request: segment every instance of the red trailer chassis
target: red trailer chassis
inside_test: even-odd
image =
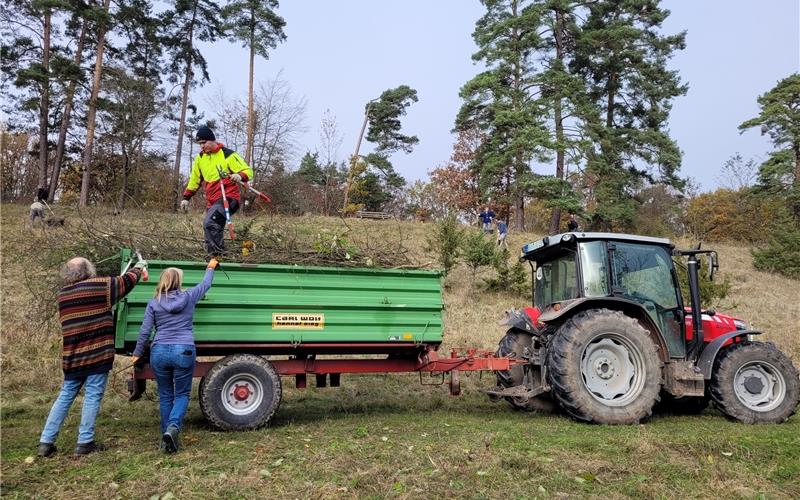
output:
[[[390,357],[379,359],[363,359],[349,358],[317,359],[315,354],[307,354],[302,356],[292,356],[288,359],[269,359],[280,376],[295,376],[295,384],[297,388],[305,388],[307,384],[307,375],[315,375],[317,387],[325,387],[330,381],[330,386],[339,387],[341,374],[417,373],[421,374],[441,375],[443,384],[445,375],[449,375],[448,383],[452,396],[461,394],[459,371],[499,371],[508,370],[514,365],[525,362],[507,357],[498,357],[491,351],[472,348],[460,351],[456,349],[451,350],[449,357],[440,357],[433,346],[425,345],[416,357]],[[155,378],[149,364],[135,367],[131,382],[131,394],[136,393],[137,382]],[[240,345],[227,344],[223,347],[232,350],[273,350],[275,346],[246,344]],[[194,370],[194,377],[204,377],[216,362],[216,361],[197,361]],[[325,352],[325,344],[303,346],[312,348],[318,352]],[[204,348],[217,348],[221,346],[204,345]],[[359,344],[357,349],[364,350],[364,344]],[[337,350],[344,346],[336,344]]]

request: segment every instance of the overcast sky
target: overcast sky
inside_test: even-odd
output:
[[[426,179],[428,171],[448,161],[454,140],[451,131],[460,103],[458,89],[480,70],[470,59],[476,48],[471,35],[483,8],[477,0],[453,0],[386,2],[359,0],[314,2],[282,0],[278,12],[286,21],[287,40],[271,53],[269,60],[256,58],[256,81],[274,79],[279,72],[297,97],[307,98],[306,132],[302,148],[313,151],[319,147],[319,125],[326,108],[335,116],[344,140],[338,155],[342,160],[352,154],[363,117],[364,104],[386,89],[406,84],[418,90],[419,102],[412,105],[403,121],[404,133],[418,135],[420,143],[410,155],[399,153],[391,158],[396,170],[409,180]],[[670,64],[689,85],[688,94],[675,100],[670,122],[671,134],[684,153],[681,175],[692,177],[706,190],[717,186],[721,166],[735,153],[761,162],[771,148],[769,142],[755,130],[740,134],[736,126],[757,113],[756,98],[774,86],[780,79],[800,70],[800,1],[788,0],[664,0],[661,5],[673,12],[664,25],[664,33],[672,34],[687,29],[687,49],[676,54]],[[248,59],[247,51],[225,41],[201,47],[209,63],[211,82],[195,92],[195,102],[202,103],[221,86],[227,96],[246,96]],[[553,173],[552,165],[535,165],[536,172]]]

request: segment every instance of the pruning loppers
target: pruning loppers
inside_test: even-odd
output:
[[[232,240],[235,240],[235,236],[233,224],[231,218],[229,204],[226,194],[223,180],[228,177],[228,174],[224,172],[222,168],[217,164],[217,169],[220,180],[219,179],[223,202],[224,209],[226,220],[226,226],[228,227],[230,236]]]

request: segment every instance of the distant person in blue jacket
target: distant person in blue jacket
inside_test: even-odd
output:
[[[509,248],[506,241],[506,237],[508,232],[507,224],[503,221],[498,219],[496,220],[497,238],[497,247],[503,246],[501,247]]]
[[[133,356],[134,364],[143,355],[146,342],[150,338],[151,330],[155,329],[149,360],[157,382],[160,409],[161,449],[167,453],[173,453],[179,450],[179,434],[182,427],[182,421],[188,407],[196,355],[192,325],[195,306],[210,288],[218,262],[212,258],[208,264],[204,278],[201,283],[185,291],[181,289],[183,274],[181,269],[172,267],[164,269],[161,274],[154,298],[149,301]]]
[[[482,229],[486,232],[491,232],[492,230],[491,224],[495,218],[495,213],[490,209],[488,205],[485,206],[483,211],[479,213],[479,218],[482,224]]]

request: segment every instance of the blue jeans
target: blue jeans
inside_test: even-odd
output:
[[[151,348],[150,362],[156,378],[158,390],[161,421],[161,433],[166,432],[168,427],[173,426],[180,430],[182,426],[182,420],[187,410],[189,402],[196,354],[195,346],[190,344],[156,344]]]
[[[82,386],[84,387],[84,400],[79,429],[78,444],[91,443],[94,439],[94,434],[95,421],[98,414],[108,378],[108,372],[100,374],[93,374],[81,379],[64,380],[61,390],[51,409],[40,438],[40,442],[51,444],[55,443],[56,438],[72,404],[77,396]]]

